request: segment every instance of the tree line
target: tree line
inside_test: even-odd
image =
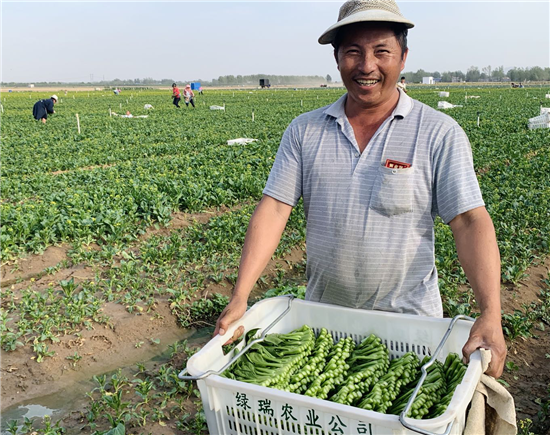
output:
[[[490,65],[480,69],[476,66],[471,66],[466,73],[459,71],[446,71],[442,73],[437,71],[431,72],[420,69],[415,72],[406,72],[402,74],[408,82],[415,83],[421,83],[423,77],[431,77],[438,79],[442,82],[484,82],[500,82],[507,81],[514,82],[537,81],[550,81],[550,67],[542,68],[537,66],[529,68],[513,68],[505,72],[503,66],[492,68]]]
[[[260,79],[268,79],[272,86],[283,85],[311,85],[315,86],[332,82],[332,78],[328,73],[326,76],[314,75],[307,76],[293,75],[252,74],[254,75],[228,75],[220,76],[209,81],[200,79],[180,81],[171,78],[155,79],[150,77],[130,79],[121,79],[117,78],[113,80],[88,82],[74,82],[69,84],[80,86],[102,86],[106,87],[133,86],[139,87],[158,86],[170,86],[174,82],[181,84],[193,82],[199,82],[204,86],[258,86]],[[415,72],[406,72],[402,74],[409,83],[421,83],[423,77],[434,77],[437,81],[446,82],[471,82],[488,81],[501,82],[506,81],[515,82],[538,81],[550,81],[550,67],[542,68],[537,66],[529,68],[511,68],[506,73],[503,66],[493,68],[489,65],[480,69],[476,66],[471,66],[465,73],[461,71],[430,72],[420,69]],[[35,87],[58,86],[67,85],[67,82],[34,82]],[[28,85],[30,83],[2,82],[3,87]]]
[[[252,75],[226,75],[215,78],[210,81],[199,79],[180,81],[170,78],[160,79],[155,79],[150,77],[130,79],[123,79],[115,78],[114,80],[87,82],[74,82],[69,84],[82,86],[125,87],[171,86],[173,82],[183,84],[194,82],[199,82],[204,86],[259,86],[259,79],[268,79],[272,86],[281,85],[317,85],[326,83],[326,77],[318,76],[280,75],[258,74]],[[36,87],[59,86],[68,84],[63,82],[32,82]],[[2,87],[27,85],[30,83],[5,82],[1,82]]]

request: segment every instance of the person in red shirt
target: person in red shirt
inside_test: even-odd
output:
[[[179,103],[179,102],[181,99],[181,95],[178,87],[177,87],[176,83],[174,83],[172,84],[173,92],[172,96],[173,100],[173,104],[178,108],[180,108]]]

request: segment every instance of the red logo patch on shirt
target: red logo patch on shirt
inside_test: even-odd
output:
[[[412,164],[389,159],[387,159],[385,163],[385,167],[395,169],[403,169],[410,168]]]

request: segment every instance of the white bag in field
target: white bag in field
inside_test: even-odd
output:
[[[257,141],[257,139],[247,138],[236,138],[238,139],[228,140],[227,143],[229,145],[242,144],[242,145]]]
[[[210,110],[225,110],[225,107],[221,106],[213,105],[214,106],[210,106]]]
[[[463,107],[460,105],[454,105],[445,101],[439,101],[438,104],[438,109],[448,109],[458,107]]]

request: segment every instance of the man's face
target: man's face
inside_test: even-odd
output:
[[[347,26],[335,57],[343,82],[347,89],[349,102],[359,108],[372,108],[383,104],[395,97],[396,89],[395,85],[405,65],[407,51],[402,56],[401,48],[393,31],[383,23],[369,24],[367,28],[363,23],[359,23]]]

